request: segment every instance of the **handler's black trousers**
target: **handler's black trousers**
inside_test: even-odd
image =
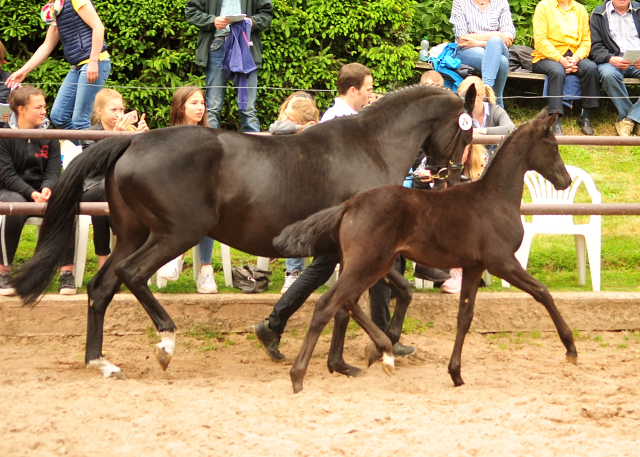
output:
[[[29,216],[13,215],[15,216],[3,216],[0,231],[0,242],[2,254],[2,261],[3,265],[8,266],[12,264],[18,246],[21,233],[25,223]],[[70,242],[62,255],[60,264],[63,266],[74,264],[75,236],[70,236]],[[4,189],[0,191],[0,202],[25,202],[27,201],[21,194]]]
[[[326,256],[314,257],[312,262],[276,303],[272,312],[268,318],[270,329],[280,334],[284,332],[288,319],[301,307],[309,296],[329,279],[335,270],[337,262]],[[388,287],[382,284],[376,284],[370,289],[371,303],[371,316],[373,321],[381,330],[385,331],[390,321],[389,303],[391,291]],[[394,268],[403,274],[406,262],[403,258],[399,257],[394,264]]]

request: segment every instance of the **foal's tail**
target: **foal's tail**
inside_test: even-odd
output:
[[[339,253],[339,243],[337,232],[343,216],[347,209],[347,205],[343,204],[317,212],[306,219],[287,226],[278,237],[274,238],[273,245],[284,257],[291,258],[305,257]]]
[[[25,305],[34,304],[43,293],[53,277],[64,250],[75,235],[75,218],[83,192],[84,179],[90,176],[104,175],[112,164],[125,152],[132,142],[133,137],[117,137],[103,140],[93,145],[75,159],[71,163],[54,185],[43,219],[35,254],[30,260],[17,269],[11,280],[13,286]]]

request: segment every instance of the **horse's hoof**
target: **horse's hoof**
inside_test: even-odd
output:
[[[166,370],[173,356],[175,349],[175,332],[160,332],[161,340],[162,341],[155,346],[155,355],[163,371],[167,371]]]
[[[393,355],[388,353],[384,353],[382,359],[382,366],[383,370],[386,374],[392,376],[395,370],[394,360],[394,356]]]
[[[88,362],[86,367],[87,369],[94,368],[98,369],[101,373],[104,378],[115,377],[113,378],[127,380],[126,376],[122,372],[120,368],[112,364],[102,356],[101,358],[92,360]]]
[[[463,385],[464,385],[464,380],[463,382],[462,378],[457,378],[459,379],[453,379],[454,385],[455,387],[459,387]]]
[[[373,341],[370,341],[368,345],[365,348],[365,360],[367,364],[367,368],[371,366],[374,363],[381,358],[381,354],[379,353],[375,344]]]
[[[121,371],[118,371],[113,373],[109,376],[120,380],[128,380],[128,379],[125,374]]]
[[[566,357],[568,362],[573,364],[576,365],[578,364],[577,357],[578,356],[567,355]]]
[[[358,368],[345,363],[344,361],[334,364],[328,364],[328,366],[330,373],[336,372],[347,376],[348,377],[357,377],[363,375],[364,371]]]
[[[170,354],[163,349],[164,348],[156,347],[155,350],[155,355],[163,371],[167,371],[166,370],[172,358],[172,354]]]

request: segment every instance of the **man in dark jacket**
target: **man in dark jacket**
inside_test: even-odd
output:
[[[640,51],[640,3],[628,0],[606,0],[603,4],[594,9],[590,19],[591,41],[590,59],[598,65],[598,74],[605,90],[620,113],[615,126],[619,136],[629,136],[633,133],[640,134],[640,101],[632,105],[623,78],[640,78],[640,58],[630,61],[624,58],[625,52],[632,51]]]
[[[270,26],[273,14],[272,0],[188,0],[185,7],[186,19],[199,28],[196,49],[196,64],[205,68],[206,82],[206,101],[209,125],[213,128],[220,128],[220,114],[224,104],[225,90],[228,80],[227,76],[223,74],[222,65],[225,55],[225,41],[230,32],[229,27],[230,21],[224,17],[244,15],[251,23],[250,50],[257,69],[262,66],[262,48],[260,34]],[[255,132],[260,131],[260,124],[257,117],[255,106],[257,95],[257,70],[247,74],[248,97],[246,108],[239,110],[241,115],[241,131],[246,132]]]

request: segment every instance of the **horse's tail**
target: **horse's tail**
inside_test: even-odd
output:
[[[83,192],[83,185],[86,178],[92,175],[105,174],[109,168],[126,150],[132,142],[133,137],[117,137],[103,140],[93,145],[71,162],[54,186],[44,215],[34,257],[17,269],[10,282],[25,305],[34,304],[43,293],[53,277],[64,250],[69,244],[75,234],[75,218]]]
[[[335,254],[339,253],[339,244],[337,232],[343,216],[347,209],[347,205],[344,204],[326,209],[314,214],[303,220],[287,226],[278,237],[274,238],[273,245],[284,257],[290,258],[307,257],[317,255]]]

